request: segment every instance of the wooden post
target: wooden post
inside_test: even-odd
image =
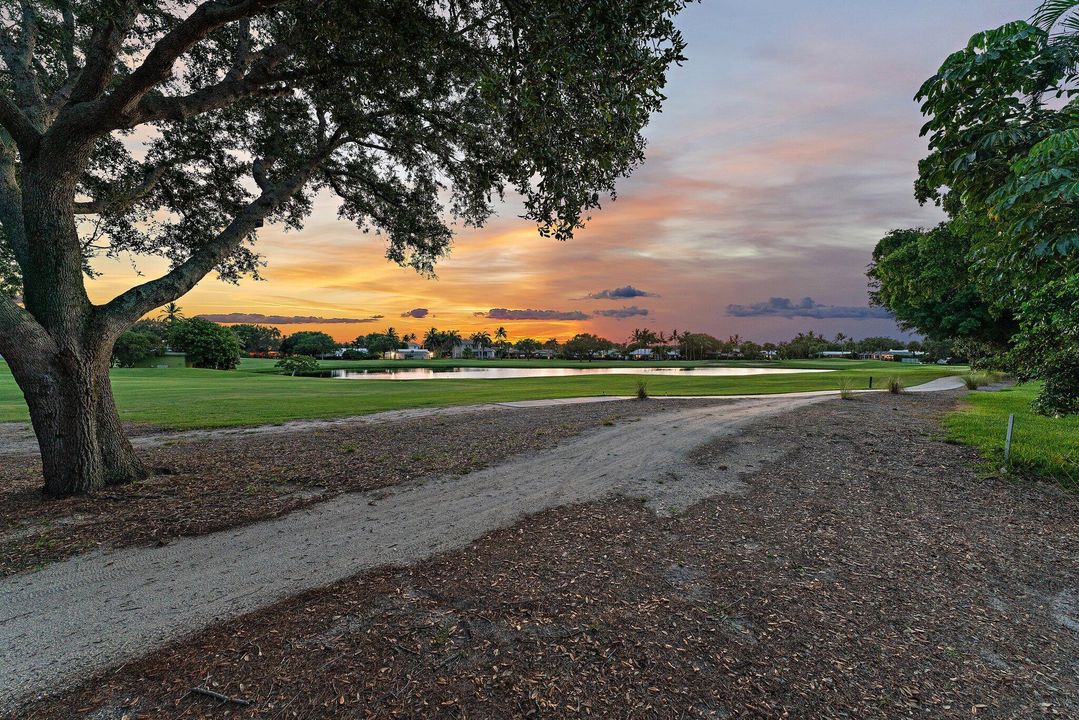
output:
[[[869,376],[869,389],[873,389],[873,377],[871,376]]]

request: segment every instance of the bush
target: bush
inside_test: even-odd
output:
[[[280,368],[282,372],[294,376],[298,373],[306,373],[318,371],[320,366],[316,359],[307,355],[295,355],[282,358],[275,363],[275,367]]]
[[[133,367],[141,361],[164,354],[165,350],[164,344],[156,334],[148,331],[128,330],[119,337],[114,345],[112,356],[113,365],[126,368]]]
[[[1011,358],[1021,380],[1043,380],[1041,390],[1031,405],[1036,413],[1052,416],[1079,413],[1079,273],[1077,275],[1049,283],[1035,292],[1021,307],[1018,339]]]
[[[287,355],[297,355],[320,356],[333,353],[337,346],[333,338],[324,332],[316,331],[300,331],[285,337],[280,343],[280,351]]]
[[[841,377],[838,382],[839,384],[839,389],[840,397],[845,400],[850,400],[854,398],[854,382],[852,378],[848,377]]]
[[[169,330],[169,343],[172,349],[185,353],[193,367],[226,370],[234,370],[240,360],[240,343],[238,337],[230,328],[199,318],[172,321]]]
[[[636,390],[636,398],[639,400],[646,400],[649,396],[647,390],[647,386],[644,380],[638,380]]]
[[[889,393],[894,394],[899,394],[903,392],[905,387],[903,381],[897,377],[889,377],[886,381],[886,386]]]
[[[961,377],[967,390],[975,390],[989,383],[987,376],[982,373],[970,373]]]

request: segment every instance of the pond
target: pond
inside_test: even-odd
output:
[[[800,373],[834,372],[830,370],[789,368],[679,367],[625,367],[581,368],[524,368],[502,367],[483,368],[469,367],[378,369],[365,370],[361,369],[334,370],[329,373],[331,378],[354,380],[478,380],[548,377],[567,377],[589,375],[653,375],[687,377],[735,377]]]

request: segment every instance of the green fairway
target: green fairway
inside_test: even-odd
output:
[[[1030,408],[1030,402],[1039,390],[1035,383],[1005,389],[998,392],[974,392],[969,395],[965,409],[947,416],[945,424],[953,439],[978,447],[992,467],[997,468],[1003,465],[1003,450],[1009,413],[1015,415],[1011,454],[1011,468],[1019,473],[1054,480],[1073,490],[1079,490],[1079,416],[1063,418],[1051,418],[1035,414]]]
[[[956,367],[923,366],[871,361],[828,360],[763,363],[707,363],[712,365],[831,369],[837,372],[740,377],[682,377],[619,375],[489,380],[356,381],[284,376],[272,372],[272,360],[245,360],[237,372],[189,369],[117,369],[112,372],[115,394],[123,419],[171,428],[219,427],[265,424],[297,419],[341,417],[395,409],[531,399],[635,394],[638,379],[644,380],[651,395],[710,395],[755,394],[838,389],[842,378],[849,378],[855,388],[866,388],[871,375],[878,386],[888,376],[899,376],[907,387],[964,369]],[[560,361],[526,361],[326,362],[324,368],[393,366],[398,367],[464,366],[623,367],[628,363],[568,363]],[[0,363],[0,422],[28,419],[23,398],[6,367]],[[691,366],[705,363],[652,363],[648,365]]]

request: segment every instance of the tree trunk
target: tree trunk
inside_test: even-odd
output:
[[[113,398],[108,372],[108,354],[76,355],[68,352],[29,360],[11,357],[11,370],[27,401],[33,427],[39,443],[46,493],[54,498],[86,493],[111,485],[120,484],[143,478],[148,474],[123,431]]]

